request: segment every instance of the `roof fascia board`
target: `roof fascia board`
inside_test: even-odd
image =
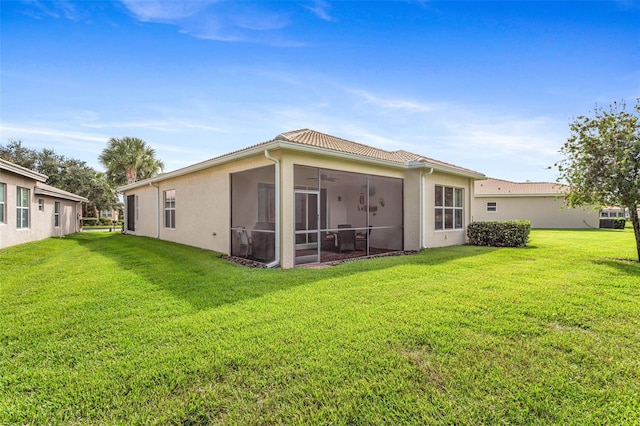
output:
[[[421,162],[418,164],[408,162],[404,163],[399,163],[387,160],[365,157],[360,155],[331,150],[319,147],[307,146],[294,143],[281,142],[279,147],[300,151],[314,153],[320,153],[329,156],[372,164],[376,164],[398,169],[425,168],[429,169],[433,168],[434,170],[467,177],[473,177],[477,179],[486,179],[486,175],[471,172],[467,172],[453,168],[448,168],[441,165],[425,162]]]
[[[3,169],[13,173],[21,175],[44,183],[48,178],[48,176],[15,164],[2,160],[0,160],[0,169]]]
[[[206,169],[233,161],[259,154],[263,154],[264,150],[274,149],[275,144],[268,143],[268,144],[257,146],[211,159],[169,172],[157,176],[118,187],[117,191],[122,192],[170,179]]]
[[[486,179],[485,175],[471,172],[467,172],[453,168],[448,168],[441,165],[426,162],[419,165],[400,163],[387,160],[366,157],[359,155],[317,147],[298,144],[300,143],[273,140],[275,141],[270,142],[211,159],[151,178],[150,178],[116,188],[119,192],[123,192],[187,174],[195,172],[240,159],[260,154],[261,155],[266,150],[284,149],[315,154],[321,154],[326,156],[371,164],[375,164],[387,167],[399,169],[418,168],[433,168],[434,170],[471,178],[480,179]]]
[[[512,198],[535,197],[555,197],[557,198],[565,196],[567,194],[561,193],[546,193],[524,194],[481,194],[475,193],[475,198]]]
[[[65,194],[50,190],[37,187],[34,190],[34,194],[39,195],[44,195],[56,198],[64,199],[72,201],[81,202],[88,202],[87,198],[75,195]]]

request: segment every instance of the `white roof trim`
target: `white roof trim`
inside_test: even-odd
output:
[[[372,158],[356,154],[347,153],[330,149],[304,145],[293,142],[287,142],[275,140],[264,144],[260,144],[255,146],[198,163],[153,177],[126,185],[121,186],[116,189],[120,192],[124,192],[128,190],[137,188],[202,170],[244,158],[256,155],[262,155],[265,150],[285,149],[295,151],[312,153],[332,157],[371,164],[376,164],[382,166],[399,169],[420,168],[433,168],[434,170],[471,178],[480,179],[486,179],[485,175],[479,173],[467,172],[453,167],[449,168],[439,164],[434,164],[427,162],[420,162],[420,164],[410,163],[399,163],[394,161]]]
[[[42,182],[44,183],[48,178],[48,176],[34,171],[18,165],[2,159],[0,159],[0,169],[6,170],[13,173]]]
[[[44,184],[42,185],[36,185],[34,189],[34,194],[38,195],[42,195],[79,202],[88,202],[87,198]]]
[[[477,198],[512,198],[535,197],[552,197],[559,198],[567,195],[564,193],[542,193],[520,194],[499,193],[497,194],[480,194],[476,193],[473,195]]]

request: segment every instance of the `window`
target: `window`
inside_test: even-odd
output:
[[[6,223],[5,215],[6,207],[5,209],[6,205],[5,197],[6,187],[4,183],[0,183],[0,223]]]
[[[258,183],[258,221],[260,222],[275,223],[275,185],[267,183]]]
[[[135,220],[138,221],[139,221],[139,197],[137,194],[135,197]]]
[[[55,203],[54,201],[54,227],[59,227],[60,225],[60,202],[56,201]]]
[[[487,202],[486,205],[486,211],[489,212],[497,212],[497,202]]]
[[[40,199],[42,198],[38,199],[38,211],[43,212],[44,212],[44,199]]]
[[[17,197],[16,202],[17,210],[17,229],[24,229],[29,228],[29,189],[17,187]]]
[[[165,224],[165,228],[175,229],[175,190],[164,191],[164,202]]]
[[[435,188],[435,230],[463,229],[463,188],[455,188],[436,185]]]

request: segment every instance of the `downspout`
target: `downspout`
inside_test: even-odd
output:
[[[280,256],[281,236],[280,227],[281,223],[280,206],[281,190],[280,173],[281,175],[280,166],[280,161],[270,155],[269,151],[265,149],[264,153],[265,157],[275,163],[275,257],[274,261],[266,265],[269,269],[280,265]]]
[[[160,196],[159,190],[159,186],[154,185],[150,181],[149,186],[156,188],[156,234],[154,238],[157,239],[159,238],[160,220],[160,203],[159,194]],[[135,197],[134,199],[134,204],[135,202]]]
[[[419,229],[420,234],[419,238],[420,242],[420,250],[426,248],[425,244],[424,231],[424,220],[425,220],[424,216],[425,212],[424,199],[424,175],[431,175],[434,170],[432,166],[427,174],[423,173],[424,169],[420,169],[420,216],[419,220],[420,224]]]

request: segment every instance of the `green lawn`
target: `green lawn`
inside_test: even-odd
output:
[[[0,424],[545,424],[640,424],[640,264],[632,262],[635,252],[632,230],[555,231],[534,229],[528,249],[497,249],[466,246],[427,250],[417,255],[352,262],[325,269],[261,270],[244,268],[217,258],[214,253],[151,239],[110,233],[85,233],[0,250]]]

